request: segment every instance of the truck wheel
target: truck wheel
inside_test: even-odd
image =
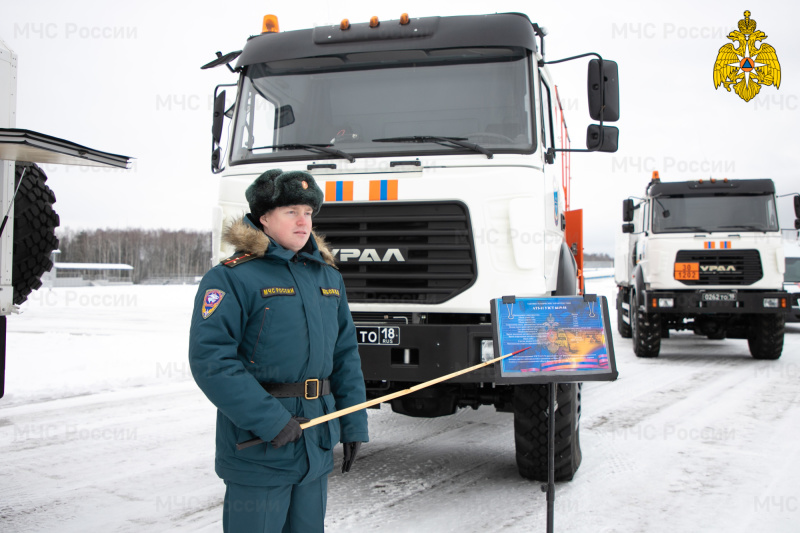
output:
[[[617,318],[618,331],[622,338],[632,338],[631,324],[624,320],[624,311],[623,307],[624,297],[624,290],[620,287],[616,298]],[[629,319],[630,321],[630,314]]]
[[[646,358],[656,357],[659,355],[661,339],[661,332],[660,315],[647,312],[636,304],[636,295],[632,291],[631,295],[630,306],[633,346],[636,356]]]
[[[516,458],[519,473],[524,478],[542,481],[548,481],[548,427],[549,385],[516,385],[514,389],[513,403]],[[579,428],[581,393],[581,383],[561,383],[557,385],[556,400],[557,404],[555,424],[555,481],[571,481],[580,464],[582,457],[579,439]]]
[[[55,235],[55,228],[59,226],[60,221],[52,206],[56,199],[54,193],[45,183],[47,177],[40,167],[31,163],[17,163],[15,169],[15,188],[19,183],[21,177],[25,174],[14,201],[13,266],[12,270],[13,302],[18,305],[24,302],[32,291],[41,287],[41,276],[52,268],[53,264],[50,258],[51,252],[58,247],[58,240]]]
[[[785,318],[783,314],[752,315],[749,326],[747,340],[752,357],[757,359],[774,360],[781,357],[784,340]]]

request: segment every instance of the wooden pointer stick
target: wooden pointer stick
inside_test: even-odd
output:
[[[490,360],[416,385],[404,390],[399,391],[377,398],[340,410],[313,419],[300,425],[303,430],[308,428],[390,400],[403,396],[455,377],[478,369],[489,365],[522,352],[530,348],[530,346],[516,351]],[[264,442],[261,438],[255,438],[244,442],[237,444],[237,450],[241,450]]]

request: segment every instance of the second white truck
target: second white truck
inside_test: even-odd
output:
[[[659,355],[662,339],[669,337],[670,330],[692,330],[711,339],[737,338],[747,339],[751,355],[757,359],[778,359],[782,354],[785,320],[791,308],[791,295],[782,289],[785,266],[773,181],[768,179],[715,179],[674,182],[662,182],[656,171],[642,198],[631,198],[623,201],[623,236],[617,242],[615,258],[615,279],[617,287],[618,332],[625,338],[632,338],[635,354],[640,357],[655,357]],[[800,208],[795,200],[796,215],[800,217]]]

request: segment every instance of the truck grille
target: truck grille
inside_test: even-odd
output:
[[[677,253],[676,263],[686,263],[695,262],[700,264],[699,280],[681,280],[683,284],[700,286],[709,285],[750,285],[761,279],[763,274],[759,250],[682,250]],[[727,270],[718,270],[714,267],[725,267]],[[705,266],[710,270],[704,270]]]
[[[350,302],[411,303],[435,304],[448,300],[471,286],[475,282],[477,271],[471,227],[467,206],[460,202],[387,202],[363,204],[349,203],[325,203],[314,221],[315,230],[326,237],[332,249],[337,250],[337,265],[343,277]]]

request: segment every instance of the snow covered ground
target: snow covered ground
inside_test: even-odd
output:
[[[121,286],[41,290],[33,294],[20,315],[9,317],[6,395],[0,402],[0,532],[60,531],[179,532],[219,531],[223,485],[213,472],[214,409],[193,383],[186,360],[188,328],[195,286]],[[788,325],[783,357],[777,361],[755,361],[742,340],[713,341],[687,333],[673,334],[657,359],[643,360],[634,357],[629,339],[614,338],[619,375],[617,382],[585,384],[581,428],[583,463],[573,482],[557,484],[555,531],[597,533],[668,532],[800,532],[800,356],[800,325]],[[386,407],[369,411],[371,437],[350,474],[331,474],[327,532],[449,532],[535,531],[545,529],[546,503],[538,484],[519,478],[514,461],[512,416],[487,407],[433,420],[401,417]],[[613,307],[613,279],[593,278],[587,281],[588,291],[606,295]]]

